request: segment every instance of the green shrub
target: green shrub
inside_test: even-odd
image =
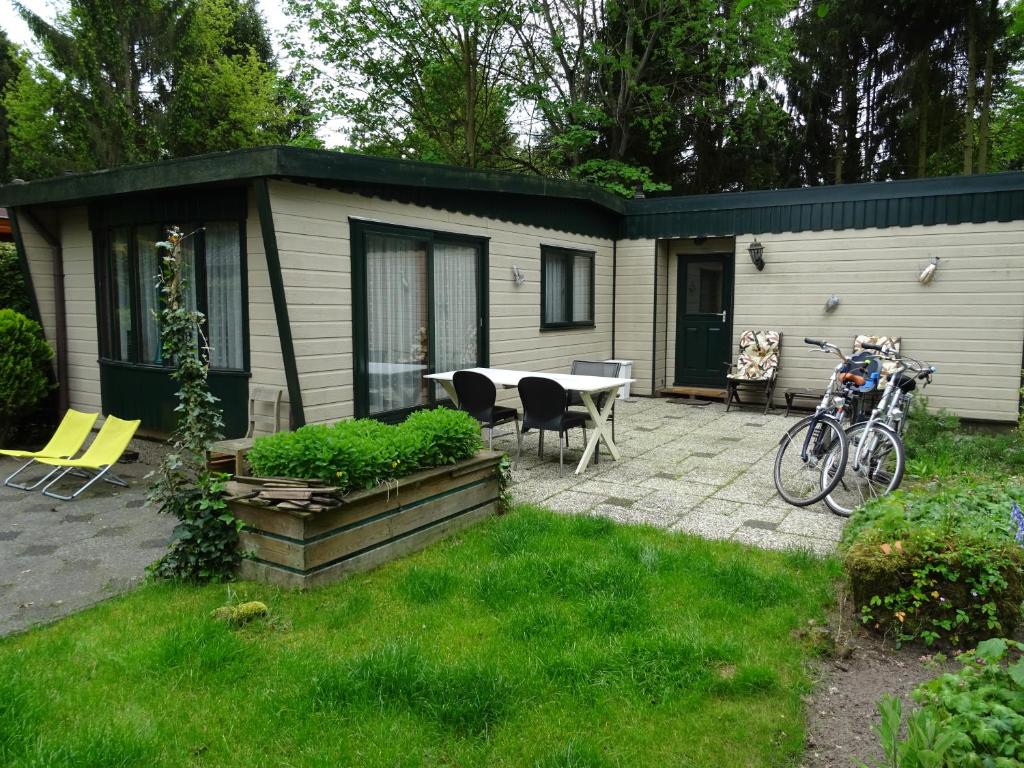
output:
[[[845,564],[862,621],[869,627],[894,635],[897,642],[921,641],[928,645],[939,642],[957,645],[1011,632],[1019,622],[1024,591],[1024,551],[1014,539],[1010,515],[1013,499],[1024,499],[1024,486],[1014,483],[975,484],[962,480],[943,488],[920,488],[875,500],[856,512],[844,536]]]
[[[910,474],[922,478],[947,477],[964,474],[1007,475],[1024,472],[1024,441],[1019,430],[996,433],[975,433],[962,431],[957,417],[944,410],[933,412],[927,410],[924,398],[914,401],[905,443],[907,452],[907,467]]]
[[[468,414],[443,408],[415,413],[398,425],[388,425],[371,419],[347,420],[329,426],[314,425],[257,439],[248,457],[255,473],[260,476],[284,476],[321,480],[346,491],[372,488],[384,482],[405,476],[422,469],[454,463],[470,457],[480,448],[479,424]]]
[[[44,339],[42,328],[38,323],[11,309],[0,309],[0,439],[5,439],[17,418],[37,406],[52,387],[48,366],[54,352]]]
[[[878,730],[886,757],[885,765],[903,768],[970,768],[988,766],[995,768],[1024,765],[1024,662],[1021,658],[1024,644],[994,637],[979,644],[976,650],[958,657],[964,666],[960,671],[945,674],[918,687],[913,694],[921,708],[909,714],[905,736],[901,737],[902,708],[898,699],[887,697],[879,703],[882,718]]]
[[[14,245],[10,243],[0,242],[0,309],[10,309],[23,314],[28,314],[31,308],[27,289]]]

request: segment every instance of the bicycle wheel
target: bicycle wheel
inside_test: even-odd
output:
[[[822,463],[834,452],[838,467],[844,465],[847,454],[847,437],[840,424],[832,417],[815,415],[804,418],[791,428],[781,439],[774,467],[774,481],[780,496],[789,503],[796,506],[807,506],[823,499],[840,480],[839,476],[829,479],[834,481],[832,486],[822,487]]]
[[[868,424],[862,422],[847,429],[848,454],[842,471],[837,471],[841,457],[837,454],[826,458],[821,467],[822,486],[831,485],[832,489],[825,497],[826,505],[837,515],[848,517],[858,507],[870,500],[887,494],[895,490],[901,483],[905,466],[905,452],[903,444],[898,435],[886,425],[875,423],[868,428]]]

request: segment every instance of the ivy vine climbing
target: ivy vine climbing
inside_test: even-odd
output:
[[[207,456],[210,445],[222,435],[223,423],[216,397],[208,390],[209,350],[203,331],[204,315],[188,307],[188,265],[182,245],[197,232],[183,234],[177,226],[167,229],[167,240],[155,244],[161,252],[159,276],[160,308],[157,314],[164,358],[174,361],[175,369],[171,375],[178,385],[177,425],[171,439],[171,448],[158,470],[148,499],[163,513],[174,514],[179,521],[167,552],[149,568],[155,577],[198,582],[231,578],[239,562],[238,535],[241,524],[229,511],[223,498],[225,475],[207,469]]]

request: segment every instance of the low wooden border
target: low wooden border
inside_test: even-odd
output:
[[[413,474],[388,485],[347,495],[338,505],[319,511],[260,506],[244,499],[228,500],[230,510],[246,525],[240,535],[240,548],[250,555],[241,564],[239,575],[243,578],[292,587],[305,588],[330,583],[351,572],[366,570],[420,549],[498,511],[500,490],[498,466],[503,453],[482,451],[469,460]]]

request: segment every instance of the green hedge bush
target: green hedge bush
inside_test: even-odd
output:
[[[0,309],[0,440],[6,440],[16,421],[37,406],[52,388],[48,367],[53,357],[53,350],[46,342],[40,324],[11,309]]]
[[[961,670],[942,675],[919,686],[912,696],[921,707],[909,715],[906,730],[902,726],[902,713],[898,698],[887,697],[878,704],[882,719],[878,728],[886,758],[885,765],[955,768],[1007,768],[1024,765],[1024,645],[1011,640],[993,638],[980,643],[974,651],[960,656]]]
[[[28,314],[31,307],[27,289],[15,247],[12,243],[0,242],[0,309],[10,309],[23,314]]]
[[[844,534],[845,564],[861,619],[867,626],[893,635],[898,643],[913,641],[948,644],[957,648],[998,634],[1009,634],[1019,623],[1024,592],[1024,550],[1015,540],[1011,512],[1013,500],[1024,500],[1024,486],[1014,481],[978,484],[963,480],[941,487],[924,487],[896,493],[871,502],[856,512]]]
[[[415,412],[399,425],[388,425],[372,419],[348,420],[331,425],[310,425],[291,432],[282,433],[257,439],[248,457],[256,476],[282,476],[321,480],[346,491],[372,488],[382,483],[411,474],[419,470],[454,463],[470,457],[481,447],[479,423],[466,413],[443,408]]]
[[[980,473],[988,476],[1011,475],[1024,472],[1024,441],[1020,430],[992,433],[963,431],[957,417],[945,410],[928,411],[926,397],[914,401],[906,439],[908,473],[919,478],[951,477],[955,475],[976,475]]]

